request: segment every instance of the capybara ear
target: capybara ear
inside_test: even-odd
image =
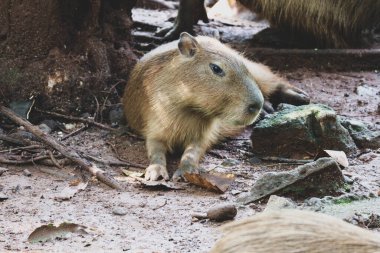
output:
[[[181,54],[187,57],[191,57],[194,56],[199,47],[199,45],[195,38],[189,34],[185,32],[183,32],[180,34],[180,38],[178,44],[179,52],[180,50]]]

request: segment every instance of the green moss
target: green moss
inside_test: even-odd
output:
[[[334,199],[334,204],[341,205],[346,205],[351,203],[355,200],[354,199],[347,197],[343,198]]]

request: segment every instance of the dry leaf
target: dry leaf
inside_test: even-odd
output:
[[[184,189],[183,184],[179,183],[170,182],[162,181],[148,181],[144,179],[140,178],[134,178],[137,180],[145,187],[148,188],[157,189],[176,190],[182,190]]]
[[[144,176],[144,172],[133,171],[124,169],[122,169],[123,173],[124,174],[129,177],[136,178],[140,178]]]
[[[85,230],[87,227],[80,225],[79,225],[72,223],[62,223],[57,227],[52,224],[40,226],[31,233],[28,238],[28,241],[33,243],[38,242],[45,242],[51,239],[54,239],[58,237],[62,237],[69,233],[87,234],[88,232]]]
[[[345,152],[341,151],[329,150],[321,150],[316,156],[314,160],[317,160],[318,158],[325,157],[330,157],[334,159],[337,163],[345,168],[349,166],[349,163],[346,155]]]
[[[186,180],[191,183],[207,189],[221,193],[224,193],[232,183],[235,179],[235,175],[231,174],[223,174],[215,173],[211,174],[205,173],[193,173],[195,174],[186,173],[185,176]]]
[[[69,186],[63,189],[60,193],[56,195],[54,199],[60,201],[68,200],[70,199],[78,192],[85,189],[87,187],[88,183],[89,182],[81,182],[74,186]]]

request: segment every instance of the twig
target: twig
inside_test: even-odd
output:
[[[35,110],[42,113],[52,116],[61,118],[69,120],[81,122],[90,124],[91,125],[104,129],[111,131],[116,131],[116,129],[110,127],[103,124],[97,122],[91,119],[89,119],[77,117],[65,115],[53,112],[50,112],[42,110],[36,108]]]
[[[18,165],[34,163],[38,161],[39,161],[51,158],[47,155],[41,155],[39,156],[30,158],[32,159],[24,160],[11,160],[6,158],[2,156],[0,156],[0,163],[7,164]]]
[[[146,169],[144,168],[148,167],[140,164],[133,163],[125,161],[114,161],[106,160],[89,155],[82,155],[85,157],[92,160],[106,165],[113,166],[119,166],[132,167]]]
[[[225,159],[226,157],[225,156],[218,153],[218,152],[211,150],[210,150],[206,153],[217,158],[221,159]]]
[[[0,134],[0,140],[2,140],[13,144],[22,146],[29,145],[33,145],[31,141],[24,139],[19,139],[15,138],[2,134]]]
[[[79,133],[87,129],[88,127],[88,125],[86,125],[82,127],[62,137],[61,140],[62,141]]]
[[[165,202],[163,204],[156,207],[152,208],[153,211],[157,210],[163,207],[167,204],[167,199],[165,199]]]
[[[299,164],[304,164],[314,161],[312,160],[303,160],[293,159],[278,157],[260,157],[258,158],[264,161],[275,162],[282,163]]]
[[[58,168],[60,169],[64,169],[55,158],[52,152],[52,151],[49,150],[47,151],[53,164]]]
[[[16,123],[23,126],[43,142],[58,151],[64,156],[75,162],[88,171],[93,175],[101,182],[115,189],[121,190],[122,186],[112,177],[108,175],[104,171],[100,169],[94,164],[84,159],[73,149],[65,146],[61,144],[44,132],[39,129],[38,127],[34,126],[29,122],[25,120],[17,115],[12,111],[4,106],[0,106],[0,112],[9,118]]]
[[[6,153],[14,151],[24,150],[39,149],[44,147],[40,145],[29,145],[31,146],[26,146],[22,147],[12,148],[5,150],[1,150],[0,153]]]

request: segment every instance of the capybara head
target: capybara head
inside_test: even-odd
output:
[[[195,38],[186,33],[182,33],[178,42],[178,49],[180,53],[172,63],[176,65],[176,70],[173,74],[180,85],[176,87],[179,89],[177,94],[182,98],[175,97],[173,102],[181,104],[184,108],[200,114],[206,117],[222,119],[223,123],[233,126],[243,126],[251,124],[257,117],[263,105],[263,96],[256,83],[244,64],[240,55],[235,51],[224,45],[217,40],[212,38],[202,36]]]

